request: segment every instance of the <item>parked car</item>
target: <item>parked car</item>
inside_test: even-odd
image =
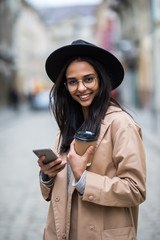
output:
[[[32,109],[37,110],[48,110],[49,106],[49,91],[47,90],[46,90],[39,92],[39,93],[32,97],[31,104]]]

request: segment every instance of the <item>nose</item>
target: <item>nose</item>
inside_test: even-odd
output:
[[[84,85],[82,80],[80,80],[78,81],[78,85],[77,89],[78,91],[82,91],[86,90],[86,87]]]

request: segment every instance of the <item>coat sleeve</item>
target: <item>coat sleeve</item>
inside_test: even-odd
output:
[[[40,181],[40,185],[41,193],[43,197],[46,201],[50,201],[51,199],[51,195],[53,186],[48,187],[48,186],[44,184]]]
[[[146,192],[145,181],[146,183],[146,175],[145,154],[142,140],[141,129],[134,123],[129,123],[124,126],[117,121],[112,124],[112,133],[113,151],[112,156],[113,160],[116,170],[116,175],[112,179],[107,176],[102,176],[92,172],[87,171],[86,180],[86,186],[83,198],[84,201],[89,201],[101,205],[106,206],[125,207],[129,207],[138,205],[145,200]]]

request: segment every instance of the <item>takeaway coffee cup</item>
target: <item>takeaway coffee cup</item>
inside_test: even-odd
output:
[[[95,147],[97,139],[97,137],[95,133],[88,131],[79,131],[74,135],[75,143],[75,150],[77,154],[82,156],[86,151],[89,146],[93,146]],[[94,151],[93,151],[90,156],[87,163],[87,167],[91,165],[94,153]]]

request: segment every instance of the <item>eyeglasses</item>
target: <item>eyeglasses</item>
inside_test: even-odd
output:
[[[89,76],[85,77],[83,78],[85,79],[79,80],[72,78],[74,79],[68,79],[67,82],[64,83],[64,84],[69,91],[72,92],[76,91],[78,87],[78,83],[81,82],[82,82],[85,87],[89,89],[91,89],[95,86],[97,77],[95,76]]]

